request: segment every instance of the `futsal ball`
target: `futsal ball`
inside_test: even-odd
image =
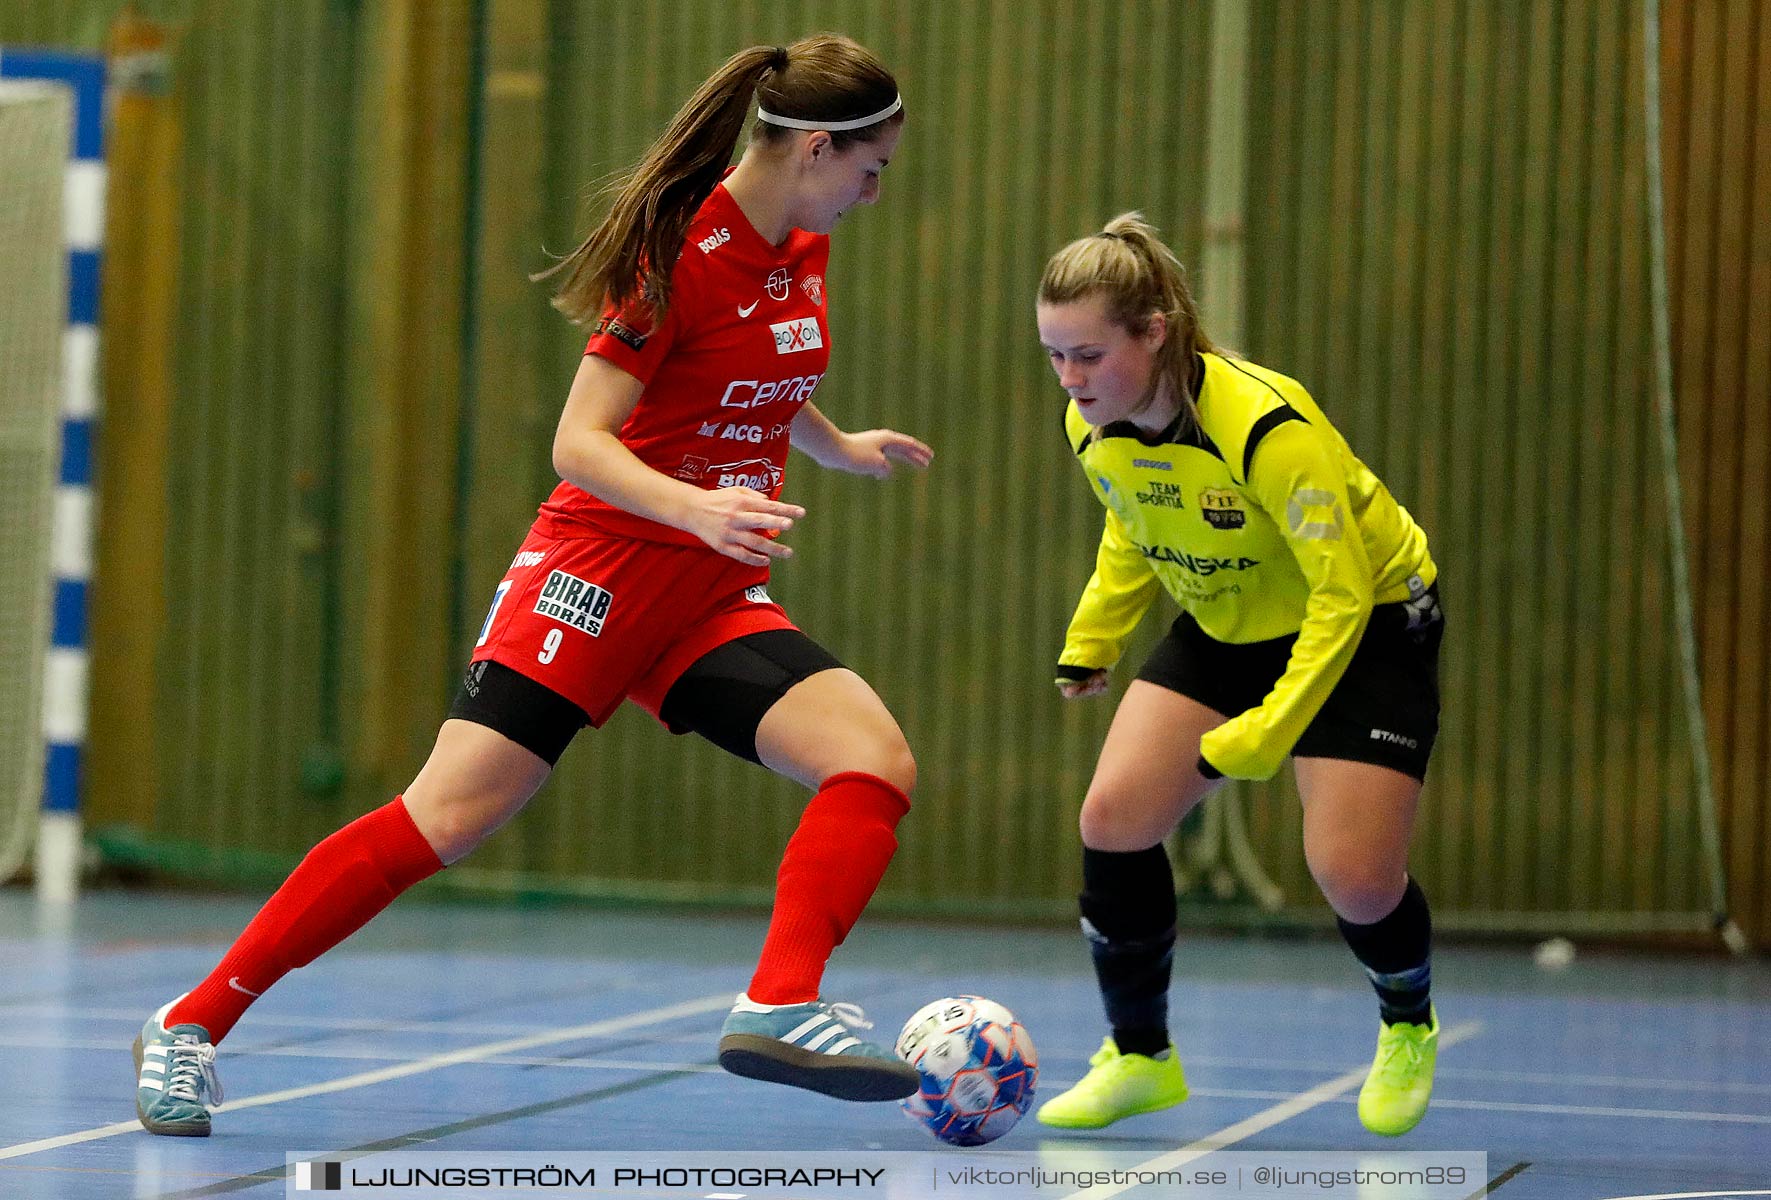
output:
[[[898,1056],[921,1073],[920,1091],[900,1102],[907,1115],[943,1142],[964,1147],[989,1143],[1009,1131],[1032,1104],[1038,1068],[1036,1050],[1030,1035],[1007,1008],[979,996],[965,995],[937,1000],[917,1011],[906,1023],[894,1047]]]

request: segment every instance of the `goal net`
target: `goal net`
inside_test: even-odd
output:
[[[43,786],[42,674],[45,648],[49,641],[51,520],[58,447],[62,334],[66,321],[66,254],[63,193],[71,125],[71,100],[61,88],[35,83],[0,81],[0,440],[0,662],[6,663],[7,685],[0,688],[0,881],[13,875],[28,855]]]

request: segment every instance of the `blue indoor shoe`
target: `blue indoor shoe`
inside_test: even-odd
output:
[[[215,1049],[205,1028],[191,1023],[165,1028],[164,1018],[182,996],[159,1009],[146,1023],[132,1046],[137,1080],[136,1108],[142,1125],[151,1133],[172,1136],[207,1137],[211,1132],[210,1104],[220,1105],[223,1093],[214,1067]]]
[[[857,1006],[820,1000],[790,1005],[764,1005],[740,995],[723,1025],[718,1054],[721,1066],[732,1074],[803,1088],[848,1101],[882,1101],[900,1099],[919,1091],[920,1074],[883,1047],[855,1036],[855,1031],[872,1028]]]

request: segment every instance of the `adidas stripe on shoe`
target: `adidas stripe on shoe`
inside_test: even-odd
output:
[[[871,1028],[858,1006],[817,1001],[788,1005],[764,1005],[741,994],[725,1021],[719,1044],[719,1061],[724,1070],[740,1076],[798,1087],[848,1101],[880,1101],[900,1099],[917,1091],[921,1081],[917,1071],[877,1044],[857,1037],[854,1032]]]
[[[137,1083],[136,1104],[139,1121],[150,1132],[158,1135],[204,1137],[211,1134],[210,1104],[219,1105],[223,1094],[214,1066],[215,1048],[206,1029],[196,1024],[180,1024],[167,1029],[163,1020],[181,996],[157,1010],[145,1023],[132,1048]]]

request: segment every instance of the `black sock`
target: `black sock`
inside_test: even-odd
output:
[[[1382,1020],[1389,1025],[1403,1022],[1424,1024],[1429,1020],[1431,920],[1427,900],[1412,876],[1400,902],[1391,913],[1373,924],[1359,925],[1337,918],[1340,931],[1370,979],[1378,995]]]
[[[1083,932],[1088,941],[1109,1024],[1119,1052],[1155,1055],[1168,1048],[1168,995],[1175,939],[1176,902],[1172,870],[1164,847],[1160,844],[1147,850],[1121,853],[1083,849],[1084,890],[1079,898]]]

